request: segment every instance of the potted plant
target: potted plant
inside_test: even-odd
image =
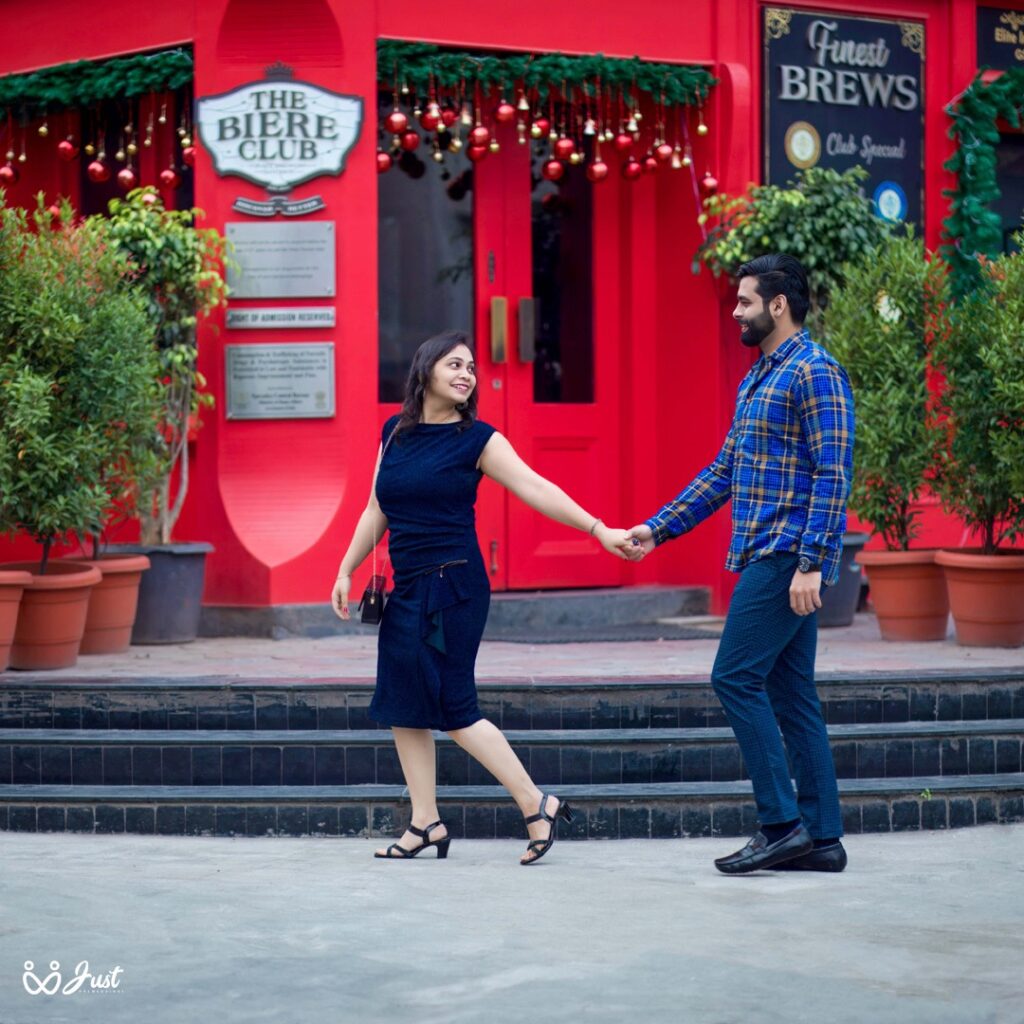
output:
[[[810,304],[806,325],[817,342],[825,344],[828,337],[828,308],[833,291],[842,285],[846,271],[870,260],[880,245],[889,237],[890,226],[875,215],[872,204],[863,194],[862,185],[868,174],[857,165],[842,173],[830,168],[814,167],[800,171],[786,187],[775,185],[752,186],[747,196],[716,195],[707,200],[701,222],[715,221],[695,258],[694,271],[702,262],[717,276],[733,277],[740,265],[768,252],[786,252],[800,260],[809,274]],[[860,569],[855,559],[868,539],[867,533],[849,532],[844,535],[839,582],[824,591],[818,618],[821,627],[851,625],[860,595]]]
[[[226,257],[226,241],[216,230],[196,227],[201,210],[166,210],[155,188],[130,191],[125,199],[112,199],[109,205],[109,228],[112,241],[136,266],[136,284],[145,295],[160,362],[162,403],[158,426],[151,439],[153,456],[149,473],[142,474],[134,491],[135,511],[140,521],[141,543],[121,550],[147,555],[153,565],[142,582],[132,643],[188,642],[197,636],[207,553],[214,549],[207,543],[174,543],[171,538],[189,490],[189,442],[198,424],[199,409],[212,405],[212,396],[202,390],[206,382],[197,369],[197,323],[227,301],[223,267]]]
[[[103,224],[93,221],[75,223],[66,203],[56,226],[40,201],[32,227],[24,210],[0,207],[0,419],[5,424],[0,449],[0,531],[26,531],[42,546],[39,563],[10,563],[2,568],[29,572],[11,653],[14,668],[59,668],[75,664],[83,634],[90,594],[102,575],[94,566],[50,559],[53,544],[68,533],[82,531],[102,520],[111,502],[109,481],[127,469],[140,423],[149,430],[155,410],[153,337],[144,302],[131,284],[130,264],[109,244]]]
[[[882,550],[863,551],[856,557],[867,573],[881,635],[886,640],[942,640],[946,636],[949,608],[942,568],[935,564],[935,551],[910,548],[921,527],[916,505],[936,456],[938,435],[930,422],[926,336],[944,286],[945,268],[940,258],[928,259],[922,243],[908,230],[877,249],[871,258],[845,269],[843,283],[833,292],[829,308],[828,347],[848,371],[858,414],[850,508],[871,525],[886,547]]]
[[[946,378],[936,401],[944,436],[936,467],[937,489],[946,511],[961,518],[980,538],[980,547],[938,552],[936,559],[945,572],[958,641],[962,645],[1015,647],[1024,644],[1024,551],[1009,548],[1024,532],[1024,348],[1021,337],[1024,320],[1024,255],[1018,252],[981,262],[979,286],[953,304],[947,303],[944,329],[936,333],[933,362]],[[1024,244],[1023,234],[1016,236],[1017,245]]]
[[[0,575],[0,673],[7,669],[10,659],[10,653],[14,638],[21,600],[26,585],[31,582],[31,575],[23,571],[1,570]]]

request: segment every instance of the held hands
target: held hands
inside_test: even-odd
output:
[[[820,594],[822,583],[822,575],[821,571],[801,573],[798,569],[794,574],[789,591],[791,609],[798,615],[805,616],[822,607]]]
[[[351,584],[351,575],[343,574],[337,577],[332,593],[331,601],[334,612],[341,619],[346,621],[350,620],[350,614],[348,601]]]
[[[608,528],[602,523],[595,528],[594,535],[608,552],[618,557],[634,562],[640,561],[646,553],[642,545],[634,542],[631,532],[625,530]]]
[[[642,552],[640,558],[654,551],[655,545],[651,527],[645,524],[640,524],[635,526],[629,531],[630,543],[635,543],[638,550]]]

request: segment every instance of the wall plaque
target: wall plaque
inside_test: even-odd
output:
[[[781,185],[792,179],[796,170],[818,165],[844,171],[859,163],[870,174],[865,186],[877,213],[889,221],[921,221],[923,178],[923,113],[924,25],[918,22],[834,15],[783,8],[764,8],[764,131],[765,181]]]
[[[1024,66],[1024,10],[986,7],[979,6],[976,11],[977,23],[977,66],[1001,70]]]
[[[273,419],[328,418],[335,414],[334,346],[332,342],[273,345],[226,345],[227,419]]]
[[[232,297],[239,298],[331,297],[335,296],[335,226],[333,221],[291,222],[228,222],[225,227],[226,237],[234,245],[233,258],[239,268],[228,266],[227,281]]]
[[[226,315],[226,324],[227,328],[242,329],[311,328],[332,328],[336,326],[336,311],[334,306],[305,306],[301,307],[251,307],[229,308]]]

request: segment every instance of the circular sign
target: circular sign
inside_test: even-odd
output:
[[[787,157],[791,164],[798,168],[803,169],[813,166],[818,162],[821,154],[821,140],[818,132],[813,125],[805,121],[797,121],[790,125],[786,132],[784,145]]]
[[[898,183],[891,181],[882,181],[876,188],[873,195],[873,205],[878,216],[890,222],[900,222],[906,217],[908,206],[906,195],[903,189]]]

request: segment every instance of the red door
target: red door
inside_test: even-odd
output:
[[[617,342],[616,181],[590,184],[581,166],[569,166],[559,182],[546,181],[539,172],[547,156],[517,142],[512,128],[500,134],[501,150],[474,167],[474,224],[477,338],[481,416],[504,432],[526,463],[561,487],[592,514],[614,523],[620,508],[619,390]],[[545,518],[504,490],[485,481],[478,510],[479,534],[494,590],[618,585],[621,566],[586,535]]]

